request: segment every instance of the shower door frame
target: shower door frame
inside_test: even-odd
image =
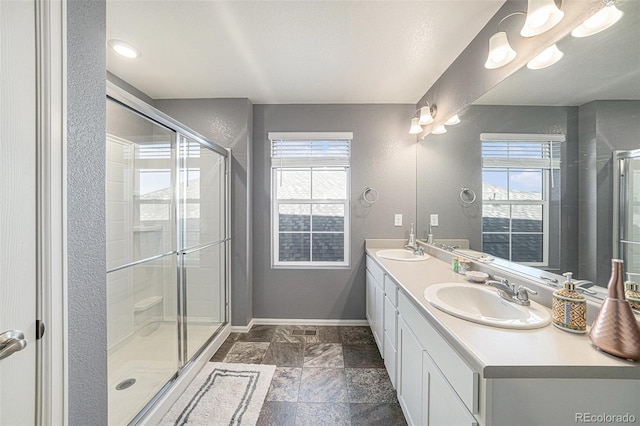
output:
[[[186,325],[182,322],[185,318],[186,292],[186,284],[182,277],[181,263],[177,264],[178,283],[177,290],[177,313],[176,324],[179,330],[178,349],[178,364],[176,372],[160,390],[154,395],[146,406],[131,420],[130,424],[136,424],[152,413],[157,404],[162,403],[162,399],[178,380],[198,359],[205,350],[224,330],[230,326],[231,310],[230,296],[231,268],[231,205],[230,201],[231,187],[230,177],[231,173],[231,149],[223,147],[211,141],[126,91],[107,80],[106,85],[106,99],[111,100],[133,112],[176,132],[176,162],[179,167],[179,146],[186,139],[190,139],[198,143],[223,157],[225,166],[224,185],[224,239],[217,243],[224,244],[224,319],[218,328],[202,345],[193,355],[190,359],[186,359]],[[180,259],[184,249],[176,246],[177,255]],[[179,239],[181,230],[176,216],[176,228]],[[175,171],[179,173],[179,168]]]
[[[613,234],[613,258],[621,258],[623,252],[622,247],[623,242],[622,237],[626,235],[626,224],[629,205],[628,182],[626,175],[627,170],[627,166],[626,162],[632,159],[640,159],[640,149],[634,150],[615,150],[612,157],[613,159],[613,215],[612,219],[613,229],[612,236]]]

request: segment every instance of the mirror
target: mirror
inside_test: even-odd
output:
[[[461,123],[448,127],[445,134],[430,134],[417,143],[417,237],[427,241],[432,214],[438,214],[438,226],[431,226],[433,239],[467,240],[471,254],[487,253],[496,258],[505,258],[537,269],[529,270],[530,275],[540,275],[540,269],[557,274],[572,270],[575,277],[606,287],[610,273],[610,258],[623,255],[614,241],[614,229],[619,218],[614,212],[614,151],[640,149],[640,1],[618,1],[615,6],[625,13],[619,23],[601,32],[581,39],[569,35],[556,44],[565,55],[559,62],[547,68],[534,70],[523,67],[459,113]],[[639,272],[640,264],[632,271],[628,261],[627,272]]]

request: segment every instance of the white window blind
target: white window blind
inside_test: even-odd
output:
[[[550,169],[560,169],[561,144],[565,139],[564,135],[554,134],[522,134],[482,133],[481,137],[482,145],[482,168],[525,168]]]
[[[352,132],[310,133],[273,133],[268,134],[271,142],[272,167],[289,167],[312,166],[316,167],[327,166],[343,166],[348,167],[350,162],[350,148],[352,136]]]

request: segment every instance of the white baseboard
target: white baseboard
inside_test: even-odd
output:
[[[191,382],[212,357],[229,335],[231,327],[226,326],[205,349],[196,360],[183,369],[172,385],[160,398],[139,422],[142,426],[149,425],[158,425],[162,419],[176,401],[182,394]]]
[[[366,319],[359,320],[353,319],[295,319],[264,318],[254,318],[253,323],[257,325],[299,325],[322,326],[365,326],[370,325]]]
[[[255,323],[253,318],[246,326],[231,326],[231,330],[229,331],[236,333],[248,333],[251,328]]]

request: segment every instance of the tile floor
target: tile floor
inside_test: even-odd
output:
[[[232,333],[216,353],[211,360],[216,362],[272,364],[277,366],[273,379],[259,418],[258,425],[407,425],[369,327],[286,326],[255,326],[247,333]],[[316,335],[292,335],[292,330],[316,330]]]

